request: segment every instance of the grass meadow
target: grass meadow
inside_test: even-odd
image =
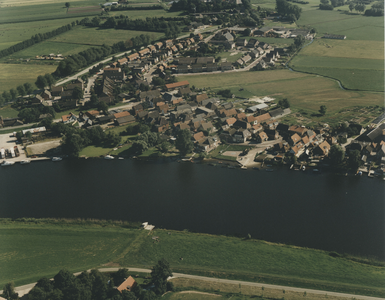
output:
[[[4,91],[8,91],[12,88],[16,88],[18,85],[23,84],[27,82],[34,84],[38,75],[42,74],[51,73],[55,71],[57,65],[50,65],[44,64],[40,65],[30,64],[0,64],[0,94]]]
[[[383,93],[377,93],[343,90],[339,86],[337,82],[333,80],[315,75],[293,72],[286,70],[272,70],[268,71],[256,71],[218,74],[212,75],[182,76],[178,76],[178,81],[188,80],[191,86],[193,85],[199,88],[209,88],[213,91],[217,91],[226,88],[230,89],[236,96],[248,98],[254,96],[271,96],[278,99],[288,98],[293,108],[301,108],[316,112],[319,110],[320,105],[326,105],[329,112],[337,112],[342,108],[357,106],[383,105]],[[239,88],[243,88],[242,92]]]
[[[0,246],[0,285],[12,280],[18,285],[29,283],[43,276],[49,277],[55,274],[62,268],[66,268],[74,272],[100,266],[107,263],[118,264],[123,267],[137,267],[150,268],[161,258],[168,260],[174,272],[179,272],[218,277],[305,287],[370,295],[384,296],[385,268],[352,261],[346,258],[330,256],[328,252],[271,243],[255,240],[246,240],[239,238],[157,229],[152,233],[159,237],[159,242],[154,242],[148,232],[130,228],[123,228],[113,224],[107,225],[66,224],[59,222],[55,224],[33,221],[24,223],[3,221],[0,226],[0,235],[2,242]]]

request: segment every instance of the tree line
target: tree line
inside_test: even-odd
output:
[[[122,6],[111,6],[110,10],[113,11],[118,11],[135,10],[159,10],[164,8],[160,5],[142,6],[126,6],[120,5]]]
[[[63,33],[68,31],[72,29],[76,24],[75,22],[70,23],[72,24],[68,24],[56,29],[46,33],[39,33],[31,37],[30,39],[23,41],[8,48],[0,51],[0,58],[7,56],[24,49],[32,46],[35,44]]]
[[[125,281],[130,275],[126,268],[122,268],[112,274],[106,273],[101,273],[98,269],[93,269],[89,272],[85,271],[76,276],[66,269],[61,270],[54,276],[53,281],[45,277],[38,280],[36,284],[27,295],[27,300],[73,300],[75,299],[88,300],[152,300],[159,299],[161,295],[168,291],[174,291],[173,283],[167,282],[167,278],[172,275],[168,262],[163,258],[152,268],[150,284],[145,287],[153,285],[153,289],[143,289],[141,285],[136,285],[131,291],[125,290],[121,292],[115,288]],[[2,296],[8,299],[16,300],[20,299],[18,295],[15,291],[14,283],[7,283],[4,287]]]
[[[215,12],[219,12],[225,9],[232,9],[236,8],[235,1],[226,1],[216,0],[209,2],[205,2],[198,0],[180,0],[178,1],[174,1],[171,6],[170,11],[185,11],[189,13],[194,13]]]

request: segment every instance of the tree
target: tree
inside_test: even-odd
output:
[[[55,83],[55,79],[54,78],[50,73],[46,73],[44,76],[45,80],[46,79],[48,87],[49,86],[50,86],[54,84]]]
[[[17,93],[15,89],[13,88],[10,89],[10,94],[13,100],[14,99],[17,97]]]
[[[246,36],[250,36],[251,32],[251,29],[250,28],[246,28],[243,32],[243,35]]]
[[[289,108],[290,106],[290,104],[287,98],[283,98],[285,99],[279,100],[278,105],[279,106],[282,108]]]
[[[62,146],[63,152],[70,156],[71,157],[78,157],[80,152],[84,146],[84,141],[82,137],[79,134],[75,133],[69,133],[63,138],[63,142]],[[55,279],[55,283],[56,285],[56,281]]]
[[[326,112],[327,109],[325,105],[321,105],[319,111],[322,116],[323,116],[327,113]]]
[[[7,101],[11,100],[11,96],[9,92],[8,91],[4,91],[2,94],[3,99],[5,99]]]
[[[6,284],[5,285],[3,288],[3,292],[1,296],[6,298],[8,300],[14,300],[19,299],[18,295],[19,294],[15,292],[15,287],[13,282],[10,282]]]
[[[162,78],[158,77],[153,77],[152,79],[152,83],[156,86],[162,86],[166,83],[165,82]]]
[[[26,95],[26,91],[24,86],[23,85],[19,85],[17,88],[17,91],[20,96],[22,96]]]
[[[294,43],[297,48],[301,47],[305,42],[305,40],[304,36],[300,35],[296,36],[294,39]]]
[[[72,96],[72,98],[78,100],[82,99],[83,97],[83,92],[81,88],[77,86],[73,89]]]
[[[120,269],[116,272],[113,275],[113,279],[116,286],[118,286],[126,280],[129,276],[130,275],[127,268],[123,268],[121,269]]]
[[[35,85],[40,89],[44,89],[47,85],[48,84],[46,78],[44,76],[40,75],[39,75],[36,80]]]
[[[164,153],[168,152],[169,148],[170,150],[171,144],[169,142],[165,141],[161,143],[159,147],[162,152]]]
[[[100,111],[103,111],[106,115],[108,112],[108,105],[103,101],[99,101],[97,105],[97,109]]]
[[[68,9],[70,6],[70,2],[66,2],[65,5],[66,8]]]
[[[350,2],[349,6],[349,10],[352,12],[354,10],[355,6],[356,5],[352,2]]]
[[[24,87],[26,92],[28,95],[32,93],[34,89],[32,85],[33,84],[28,83],[24,83]]]
[[[151,280],[155,287],[154,290],[157,295],[161,295],[165,293],[167,290],[167,278],[172,276],[172,274],[168,261],[163,258],[163,259],[159,260],[157,264],[152,268],[151,276]]]
[[[131,149],[132,150],[134,154],[139,155],[141,154],[148,149],[148,147],[147,143],[143,140],[137,140],[139,141],[135,141],[132,146]]]
[[[183,130],[178,131],[175,143],[176,148],[178,149],[183,156],[192,151],[194,146],[191,140],[191,135],[189,130],[187,129],[183,129]]]
[[[342,147],[338,145],[332,145],[330,149],[329,154],[328,156],[333,166],[338,166],[343,162],[345,157],[345,153]]]
[[[350,168],[355,171],[357,170],[361,163],[361,158],[360,151],[358,150],[352,150],[354,151],[350,151],[348,159],[348,163],[347,161],[349,168]]]

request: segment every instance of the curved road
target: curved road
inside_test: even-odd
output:
[[[170,279],[182,277],[182,278],[186,278],[206,281],[217,282],[247,286],[263,287],[271,289],[282,290],[311,294],[320,295],[325,295],[326,292],[328,296],[343,297],[352,299],[363,300],[380,300],[385,298],[381,298],[366,296],[358,295],[341,293],[324,291],[325,290],[317,290],[291,287],[261,283],[241,281],[237,280],[232,280],[201,276],[178,273],[173,273],[173,277],[169,278]],[[14,288],[19,295],[20,297],[26,294],[35,286],[36,282],[34,283]],[[126,268],[131,272],[149,273],[152,271],[149,269],[135,268]],[[115,272],[119,270],[119,268],[102,268],[98,270],[101,272]],[[79,273],[74,273],[75,276],[82,272],[77,272]]]

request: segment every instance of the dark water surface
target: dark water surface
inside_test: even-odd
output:
[[[282,169],[271,172],[222,168],[188,163],[169,163],[120,160],[95,160],[71,160],[59,162],[34,162],[28,165],[17,165],[0,168],[0,217],[46,217],[116,219],[142,222],[147,221],[159,227],[217,234],[251,234],[253,238],[345,253],[374,256],[385,260],[385,225],[384,192],[385,182],[377,179],[337,176],[329,173],[315,174]]]

